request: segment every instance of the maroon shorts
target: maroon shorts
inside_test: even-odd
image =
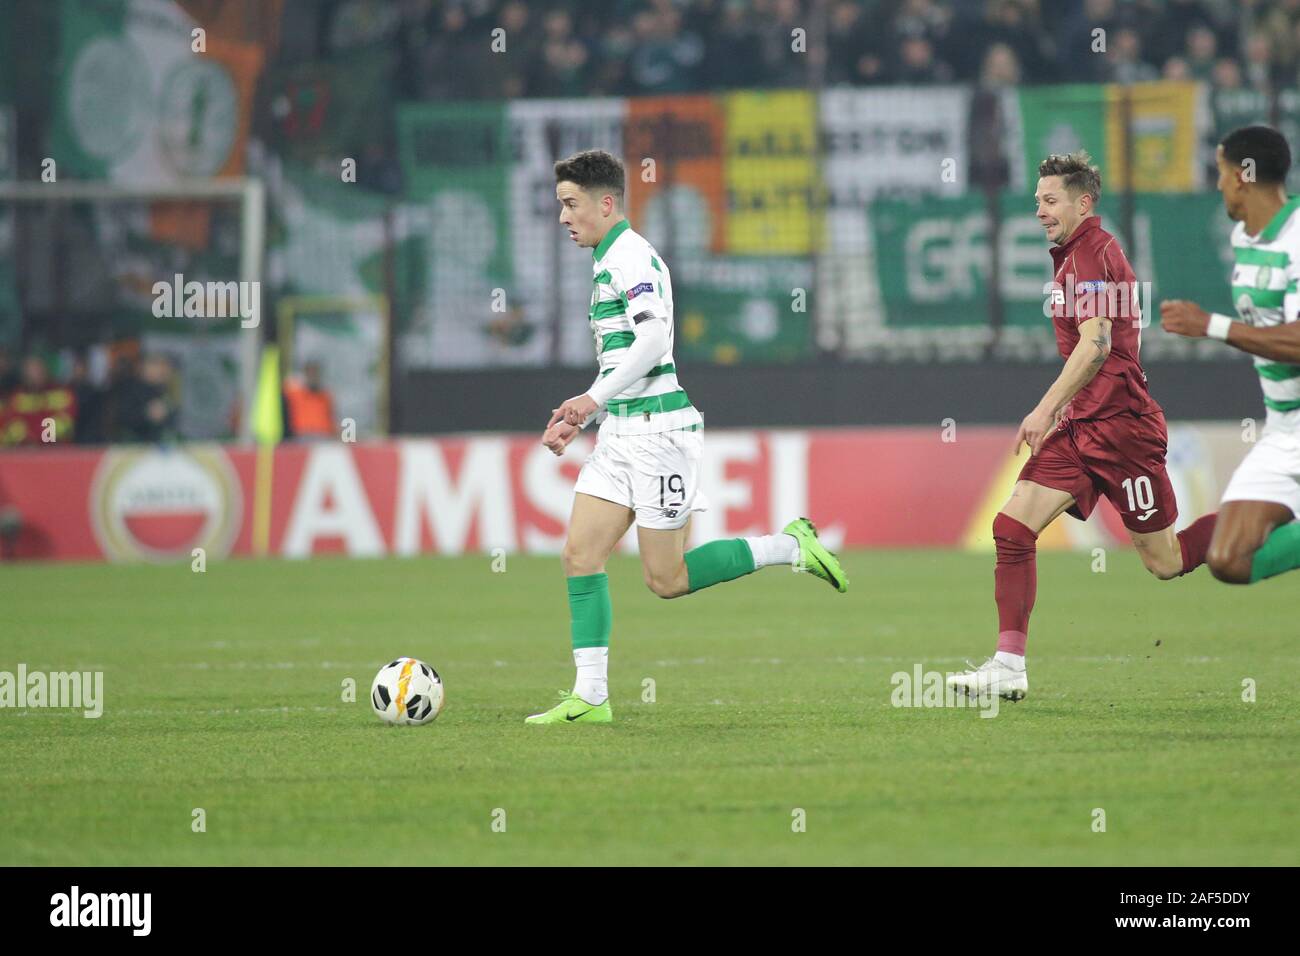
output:
[[[1038,454],[1027,461],[1018,478],[1071,494],[1076,501],[1067,513],[1086,521],[1101,494],[1105,496],[1120,514],[1126,529],[1140,533],[1158,532],[1173,524],[1177,517],[1177,503],[1166,468],[1167,430],[1162,412],[1138,416],[1126,413],[1099,420],[1068,420],[1046,439]]]

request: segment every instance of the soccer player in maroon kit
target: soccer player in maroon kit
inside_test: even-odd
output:
[[[1053,246],[1054,279],[1051,289],[1051,313],[1064,369],[1034,410],[1021,423],[1015,444],[1026,443],[1030,453],[1010,497],[991,525],[996,548],[995,595],[999,619],[998,651],[980,667],[948,678],[949,685],[970,695],[996,694],[1015,701],[1024,697],[1028,687],[1024,656],[1029,620],[1036,596],[1036,537],[1063,512],[1085,520],[1103,494],[1119,512],[1146,568],[1161,581],[1184,575],[1204,563],[1216,516],[1207,514],[1176,535],[1177,504],[1166,469],[1167,431],[1162,409],[1149,394],[1139,359],[1141,324],[1135,274],[1114,236],[1102,229],[1095,209],[1100,193],[1100,174],[1085,151],[1062,156],[1051,155],[1039,165],[1037,216]]]

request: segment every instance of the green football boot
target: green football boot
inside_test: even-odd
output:
[[[840,593],[845,593],[848,588],[848,581],[836,556],[819,541],[816,528],[808,518],[799,518],[786,525],[782,532],[793,536],[799,541],[800,553],[795,566],[796,570],[806,571],[827,582]]]
[[[612,723],[612,712],[609,699],[598,705],[591,705],[572,692],[559,690],[560,703],[547,711],[527,717],[524,723],[532,725],[583,723]]]

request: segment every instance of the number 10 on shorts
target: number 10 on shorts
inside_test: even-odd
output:
[[[1143,511],[1149,511],[1154,508],[1154,493],[1149,476],[1144,475],[1136,478],[1126,478],[1121,485],[1127,495],[1130,512]]]

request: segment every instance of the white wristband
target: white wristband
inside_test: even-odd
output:
[[[1223,314],[1215,313],[1210,316],[1206,333],[1207,337],[1216,339],[1222,341],[1227,341],[1230,329],[1233,323],[1231,318]]]

